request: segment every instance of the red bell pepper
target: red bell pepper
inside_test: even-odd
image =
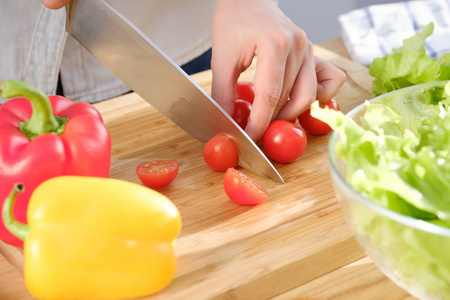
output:
[[[26,224],[26,213],[29,199],[34,189],[41,183],[50,178],[63,175],[75,175],[105,177],[109,177],[111,150],[111,141],[109,133],[100,114],[95,107],[87,103],[76,103],[66,98],[59,96],[49,96],[33,86],[17,81],[7,80],[0,83],[0,90],[3,98],[21,97],[9,100],[0,106],[0,206],[1,208],[11,189],[16,182],[23,182],[27,189],[18,197],[13,213],[16,219]],[[5,227],[3,221],[0,221],[0,239],[7,243],[19,247],[23,247],[23,242],[11,234]]]

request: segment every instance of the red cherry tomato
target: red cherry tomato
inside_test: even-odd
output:
[[[239,161],[239,155],[237,150],[231,138],[230,138],[225,135],[219,134],[214,137],[209,141],[205,145],[203,149],[203,156],[206,163],[209,167],[216,171],[220,171],[225,172],[228,168],[237,166]]]
[[[237,82],[236,87],[236,99],[239,99],[247,101],[252,104],[253,104],[254,99],[255,95],[254,90],[254,84],[251,82]]]
[[[234,168],[229,168],[226,172],[224,177],[223,184],[225,192],[230,199],[234,202],[241,205],[256,205],[261,203],[267,200],[269,196],[265,189],[258,184],[246,175],[238,170]]]
[[[252,104],[249,102],[245,100],[238,99],[236,100],[235,101],[235,105],[234,109],[233,118],[238,124],[244,130],[247,125],[248,118],[250,114],[252,108]]]
[[[156,160],[142,163],[138,165],[136,169],[136,173],[139,178],[143,184],[151,188],[161,188],[169,185],[176,177],[178,173],[179,167],[178,163],[170,160]]]
[[[269,126],[264,134],[262,139],[263,147],[266,152],[266,154],[274,160],[280,163],[289,163],[297,159],[305,150],[307,143],[307,138],[305,132],[298,126],[286,120],[276,120],[271,122]]]
[[[318,135],[326,134],[332,130],[329,125],[311,116],[309,108],[308,110],[299,115],[298,118],[300,124],[305,131],[311,134]],[[320,107],[324,107],[327,106],[331,109],[339,111],[340,109],[338,103],[334,99],[330,99],[330,100],[324,103],[320,102]]]

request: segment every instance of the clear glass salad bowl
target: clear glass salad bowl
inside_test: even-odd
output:
[[[336,154],[335,144],[341,139],[337,131],[330,136],[329,147],[329,159],[331,174],[336,196],[342,207],[346,220],[359,243],[378,268],[391,280],[414,296],[420,299],[450,299],[450,229],[404,215],[384,207],[360,194],[347,181],[345,175],[346,165]],[[346,115],[358,123],[365,110],[365,105],[361,104]],[[378,101],[375,97],[372,101]]]

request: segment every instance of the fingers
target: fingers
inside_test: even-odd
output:
[[[327,101],[335,96],[345,81],[346,77],[344,72],[332,64],[314,57],[312,44],[308,41],[304,48],[304,55],[299,71],[296,67],[296,63],[287,58],[283,81],[281,81],[282,68],[272,67],[277,63],[282,63],[282,61],[275,61],[271,56],[270,63],[264,64],[257,67],[256,74],[265,74],[258,77],[260,80],[257,85],[257,75],[255,75],[255,101],[253,105],[253,110],[250,116],[249,123],[246,130],[250,137],[256,141],[261,138],[270,121],[275,118],[280,119],[290,120],[294,119],[308,108],[314,100]],[[278,101],[276,98],[277,92],[276,86],[283,85],[282,90],[279,94]],[[294,83],[291,82],[292,74],[296,75]]]
[[[214,60],[214,55],[213,53],[211,64],[211,68],[213,77],[212,80],[211,95],[214,100],[231,116],[233,115],[234,107],[234,102],[236,91],[236,85],[239,74],[235,65],[228,65],[228,66],[221,64],[221,61]]]
[[[318,85],[317,86],[317,99],[321,101],[327,101],[335,96],[339,90],[346,80],[346,76],[344,72],[333,65],[327,62],[320,59],[316,58],[316,71]]]
[[[261,138],[269,124],[274,118],[290,120],[295,118],[308,108],[313,101],[317,99],[325,102],[335,96],[345,81],[345,73],[333,65],[327,62],[314,57],[312,51],[312,44],[307,43],[302,60],[296,60],[287,55],[279,55],[284,52],[274,46],[265,46],[258,54],[254,83],[255,87],[255,99],[245,132],[256,142]],[[234,108],[235,89],[240,73],[247,68],[250,62],[246,63],[243,68],[240,63],[213,63],[213,98],[232,116]]]
[[[283,84],[285,73],[287,54],[282,55],[287,51],[280,51],[280,47],[285,47],[272,43],[268,43],[268,45],[262,46],[258,52],[257,57],[257,63],[254,81],[255,97],[250,115],[248,120],[248,124],[245,130],[250,137],[256,141],[260,139],[273,117],[275,111],[280,109],[280,98],[283,92]]]
[[[235,98],[236,98],[236,84],[241,73],[249,67],[252,61],[253,55],[234,55],[229,51],[222,51],[213,49],[211,63],[212,78],[211,97],[231,116],[233,115]],[[215,49],[227,49],[224,47],[220,47],[220,46]]]
[[[312,50],[312,46],[309,42],[305,49],[305,54],[303,62],[300,69],[296,74],[297,76],[292,88],[290,95],[290,99],[283,107],[278,114],[276,118],[279,119],[291,120],[297,117],[302,112],[307,109],[316,98],[317,82],[314,59]]]
[[[247,126],[245,130],[253,140],[258,141],[262,136],[271,121],[276,118],[292,120],[308,108],[311,103],[317,98],[325,101],[336,93],[345,80],[345,74],[332,65],[316,59],[313,54],[313,48],[305,33],[288,19],[276,6],[272,1],[241,0],[216,0],[215,8],[213,16],[212,37],[212,58],[211,65],[213,76],[211,95],[228,114],[233,115],[236,89],[236,84],[241,73],[249,67],[256,54],[257,62],[254,80],[255,97]]]
[[[68,0],[42,0],[43,5],[50,9],[58,9],[63,7],[70,1]]]
[[[303,30],[295,26],[287,33],[282,34],[278,33],[270,38],[267,44],[261,43],[258,46],[257,63],[258,61],[255,77],[255,99],[246,130],[250,137],[256,140],[260,139],[264,133],[269,123],[281,114],[281,118],[292,119],[297,116],[295,111],[299,111],[315,99],[316,87],[316,80],[314,66],[314,59],[312,51],[312,44],[307,38]]]
[[[236,90],[236,84],[239,77],[242,72],[249,67],[252,62],[255,51],[253,43],[249,43],[247,39],[243,38],[237,38],[233,34],[239,30],[230,30],[230,26],[237,25],[233,18],[238,10],[235,9],[225,1],[217,1],[213,15],[212,32],[212,53],[211,64],[212,78],[211,97],[231,116],[233,115]],[[245,45],[245,52],[243,49]]]
[[[312,59],[312,46],[309,42],[304,31],[297,27],[292,33],[290,39],[289,48],[285,50],[287,53],[287,58],[285,64],[285,72],[283,81],[282,86],[282,90],[276,107],[275,108],[272,118],[273,120],[277,116],[286,104],[291,98],[291,94],[302,65],[308,62],[308,60]]]

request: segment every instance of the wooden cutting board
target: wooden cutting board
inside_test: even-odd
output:
[[[346,224],[335,197],[328,169],[327,146],[329,136],[308,136],[308,148],[297,161],[285,165],[273,163],[287,183],[282,184],[257,176],[246,170],[240,169],[267,189],[271,197],[266,203],[253,207],[245,207],[234,204],[226,196],[222,187],[223,173],[213,171],[203,162],[202,151],[203,145],[172,123],[135,94],[133,93],[96,104],[111,134],[112,142],[112,154],[111,177],[140,183],[135,174],[135,167],[142,162],[155,159],[169,159],[177,161],[180,166],[179,175],[169,187],[159,190],[176,204],[182,216],[183,228],[176,247],[178,265],[175,280],[161,292],[145,299],[267,299],[312,282],[365,257]],[[318,46],[315,46],[315,55],[334,64],[346,72],[348,80],[335,97],[344,113],[370,97],[371,78],[366,68],[350,60]],[[22,277],[17,274],[23,269],[23,256],[21,251],[0,242],[0,294],[0,299],[33,299],[26,290]],[[197,83],[210,94],[212,72],[206,71],[192,76]],[[255,65],[241,75],[241,81],[253,81]]]

